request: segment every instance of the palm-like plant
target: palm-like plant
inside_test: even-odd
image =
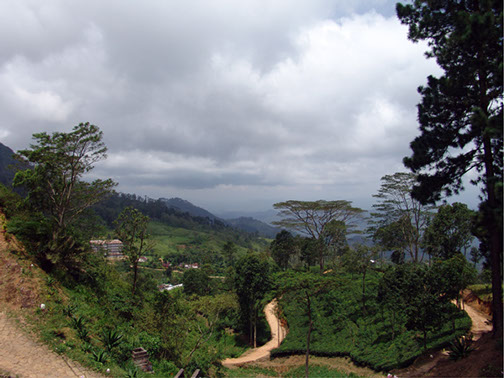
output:
[[[449,350],[449,355],[451,359],[456,360],[466,357],[469,353],[475,349],[472,345],[473,343],[473,334],[468,334],[470,335],[460,337],[455,339],[450,343]]]
[[[109,353],[113,348],[114,348],[120,345],[122,342],[123,335],[116,330],[109,329],[105,329],[107,330],[104,330],[100,338],[104,346]]]

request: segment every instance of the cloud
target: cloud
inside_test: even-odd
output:
[[[261,201],[290,198],[349,196],[369,196],[377,190],[380,177],[401,168],[402,156],[409,154],[408,145],[417,133],[415,104],[420,100],[415,88],[425,82],[426,75],[438,72],[435,62],[423,59],[424,45],[407,41],[407,31],[393,15],[393,2],[381,0],[348,2],[323,0],[293,2],[289,1],[224,0],[175,2],[152,0],[141,3],[97,0],[71,2],[52,0],[43,3],[25,0],[20,2],[10,1],[0,5],[0,42],[5,47],[0,53],[0,84],[4,90],[0,95],[0,135],[4,143],[16,149],[26,147],[33,132],[70,130],[73,125],[87,120],[102,127],[110,158],[97,166],[93,174],[116,178],[122,190],[159,197],[173,193],[190,200],[190,196],[219,203],[229,200],[245,202],[246,195]]]

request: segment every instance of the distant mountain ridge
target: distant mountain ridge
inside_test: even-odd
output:
[[[239,216],[234,219],[223,219],[202,208],[195,205],[188,201],[181,198],[176,197],[174,198],[161,198],[158,200],[165,204],[167,208],[175,210],[181,213],[187,213],[194,217],[208,218],[211,223],[216,222],[221,223],[239,230],[269,238],[274,238],[276,234],[279,230],[260,220],[255,219],[251,217],[245,217]],[[12,187],[12,181],[18,168],[25,169],[20,162],[14,159],[13,155],[15,154],[13,150],[1,143],[0,144],[0,183],[8,187]]]
[[[210,219],[213,221],[217,219],[223,221],[218,217],[217,217],[208,211],[202,208],[197,206],[186,200],[177,197],[168,199],[166,198],[159,198],[159,200],[165,203],[168,208],[172,208],[179,211],[188,213],[193,216],[196,216]]]
[[[225,221],[232,226],[239,229],[252,233],[257,233],[258,235],[266,237],[271,239],[275,238],[276,234],[281,231],[281,229],[274,227],[259,220],[255,219],[251,217],[241,217],[234,219],[226,219]]]
[[[251,217],[239,217],[230,219],[226,218],[226,219],[219,217],[204,209],[193,204],[185,199],[177,198],[160,198],[159,200],[165,203],[167,207],[183,212],[189,213],[191,215],[210,219],[212,221],[219,221],[232,227],[237,229],[268,238],[274,238],[280,230],[266,223]]]
[[[12,187],[12,181],[14,177],[17,169],[13,167],[18,165],[18,167],[22,164],[12,156],[15,154],[13,150],[1,143],[0,144],[0,183],[8,187]]]

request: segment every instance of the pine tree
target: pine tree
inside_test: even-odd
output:
[[[442,193],[447,195],[456,194],[463,189],[462,178],[468,171],[476,171],[478,175],[475,184],[482,184],[484,199],[480,206],[481,218],[488,233],[492,271],[494,331],[498,336],[502,334],[502,203],[503,151],[502,125],[503,115],[503,5],[501,0],[416,0],[410,5],[397,4],[397,14],[402,23],[409,26],[409,38],[414,42],[425,39],[431,48],[425,55],[435,59],[445,73],[438,78],[429,75],[427,85],[418,89],[422,99],[418,107],[418,118],[421,133],[411,144],[413,155],[404,159],[405,166],[418,173],[418,184],[412,194],[423,202],[432,202],[440,199]]]

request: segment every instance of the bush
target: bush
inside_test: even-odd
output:
[[[465,335],[454,339],[450,344],[449,349],[449,353],[450,359],[456,360],[461,359],[468,356],[470,352],[474,351],[473,342],[473,335],[469,334],[468,336]]]
[[[381,306],[377,301],[378,282],[380,277],[379,273],[374,272],[366,278],[367,295],[366,312],[363,312],[361,305],[362,291],[362,282],[360,278],[351,279],[350,275],[340,274],[337,288],[312,299],[314,328],[311,335],[310,353],[317,356],[330,357],[339,357],[348,356],[358,365],[366,366],[378,371],[386,371],[407,366],[423,353],[423,335],[417,331],[406,329],[406,318],[395,308],[388,306]],[[282,298],[284,313],[288,321],[290,331],[282,345],[271,353],[271,358],[295,354],[304,354],[306,350],[307,319],[298,303],[285,294]],[[465,312],[458,311],[455,306],[450,304],[451,309],[438,327],[427,332],[426,348],[447,347],[453,338],[465,334],[471,325],[470,319]],[[392,337],[391,326],[394,322],[395,333]]]

